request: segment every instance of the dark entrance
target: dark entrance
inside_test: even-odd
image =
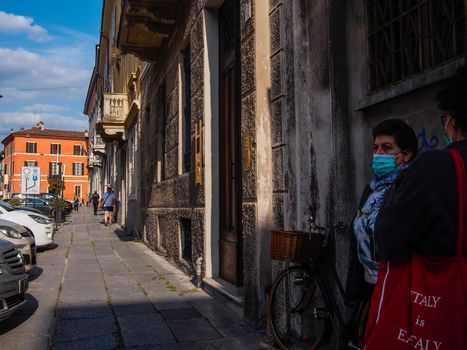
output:
[[[242,285],[242,270],[241,251],[242,247],[241,230],[241,185],[240,142],[240,101],[239,76],[240,70],[239,61],[239,0],[227,0],[219,11],[219,41],[220,73],[220,94],[219,98],[220,104],[220,131],[219,135],[220,139],[220,238],[219,242],[220,256],[220,277],[238,286]]]

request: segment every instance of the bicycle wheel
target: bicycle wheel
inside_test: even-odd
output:
[[[268,318],[269,326],[275,341],[283,350],[289,350],[302,349],[313,350],[318,348],[321,343],[329,325],[329,310],[326,296],[325,295],[320,280],[306,268],[298,266],[294,266],[284,270],[277,277],[271,287],[268,304]]]

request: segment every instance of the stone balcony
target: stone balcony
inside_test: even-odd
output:
[[[125,122],[128,115],[128,94],[124,93],[103,93],[103,115],[101,119],[96,122],[96,131],[102,138],[104,142],[115,140],[123,140],[125,128]]]
[[[94,155],[90,155],[88,159],[88,164],[89,168],[98,167],[102,166],[101,158],[98,156]]]
[[[123,0],[123,6],[117,42],[118,47],[122,53],[131,53],[145,61],[158,62],[158,50],[161,46],[164,40],[168,38],[174,32],[176,21],[177,0]]]
[[[101,142],[97,143],[94,143],[92,146],[92,150],[95,155],[104,156],[105,156],[106,153],[105,148],[105,143]]]

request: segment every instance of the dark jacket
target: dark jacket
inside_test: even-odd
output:
[[[448,149],[428,151],[420,154],[396,185],[394,190],[387,198],[377,218],[375,226],[375,239],[378,249],[379,256],[390,261],[408,261],[413,250],[428,256],[451,256],[456,254],[457,224],[457,194],[456,175],[454,161]],[[467,166],[467,140],[452,143],[451,147],[459,150]]]

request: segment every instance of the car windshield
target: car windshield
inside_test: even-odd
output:
[[[9,212],[12,211],[14,211],[14,208],[10,205],[7,203],[3,201],[0,201],[0,206],[4,209]]]

